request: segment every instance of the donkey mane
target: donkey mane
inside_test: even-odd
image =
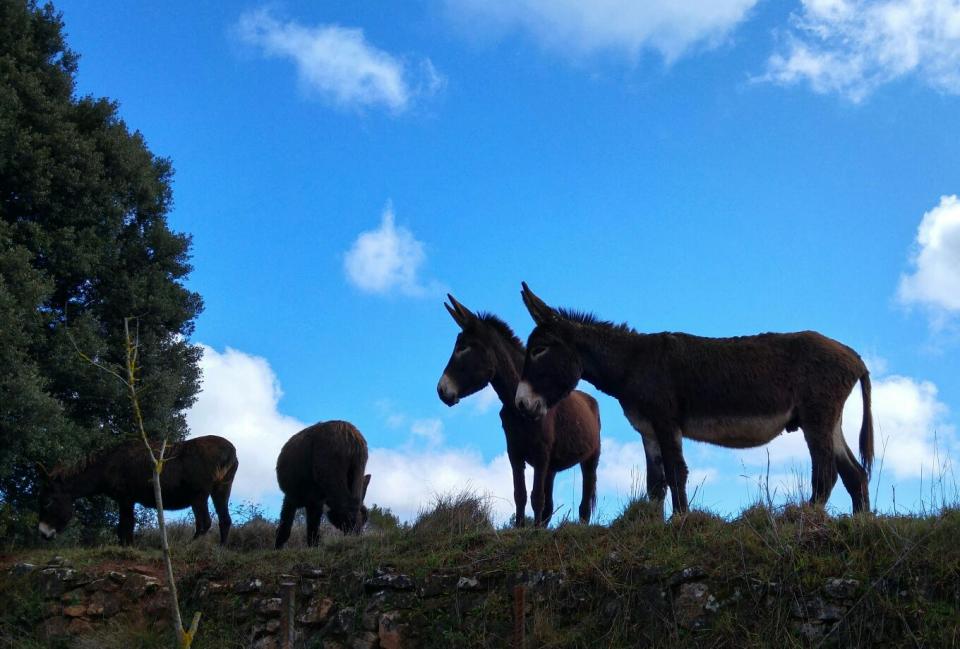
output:
[[[509,343],[521,351],[525,350],[524,344],[516,335],[509,325],[499,317],[491,313],[481,312],[477,316],[478,319],[491,327],[505,339]]]
[[[599,319],[595,314],[588,312],[571,309],[559,308],[556,311],[565,319],[578,324],[597,326],[602,328],[612,330],[621,333],[629,333],[636,334],[637,332],[626,323],[617,324],[612,322]]]

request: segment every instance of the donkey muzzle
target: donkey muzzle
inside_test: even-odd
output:
[[[521,381],[516,392],[515,403],[518,410],[525,416],[535,420],[541,419],[547,411],[546,403],[543,399],[533,391],[530,385],[527,381]]]
[[[456,405],[459,401],[459,397],[456,384],[444,373],[439,382],[437,388],[438,395],[441,401],[448,406]]]

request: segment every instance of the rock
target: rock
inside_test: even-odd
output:
[[[320,567],[316,567],[305,565],[299,565],[294,567],[294,573],[306,579],[319,579],[325,576],[325,570]]]
[[[794,601],[791,606],[791,613],[793,617],[809,621],[830,622],[834,622],[840,620],[843,616],[845,612],[845,607],[825,602],[820,596],[812,596],[801,600]]]
[[[43,635],[47,637],[53,637],[66,635],[70,619],[60,616],[48,618],[43,624]]]
[[[277,639],[271,635],[266,635],[257,639],[250,645],[251,649],[279,649],[279,644]]]
[[[78,574],[72,569],[64,567],[49,567],[40,570],[40,591],[43,597],[48,598],[58,597],[68,589],[68,584],[71,589]]]
[[[408,576],[402,574],[377,570],[374,576],[369,578],[364,581],[364,587],[369,592],[384,590],[410,591],[414,589],[415,585],[412,579]]]
[[[138,573],[134,573],[129,575],[123,586],[122,591],[131,599],[138,599],[149,593],[157,592],[161,586],[159,580],[155,577]]]
[[[74,618],[68,623],[67,632],[72,635],[79,635],[88,634],[93,631],[93,627],[90,622],[82,618]]]
[[[10,570],[10,574],[14,576],[22,576],[30,574],[38,570],[36,565],[24,562],[21,562],[14,565]]]
[[[93,615],[98,615],[104,617],[112,617],[122,610],[124,602],[122,593],[114,593],[102,591],[97,591],[90,597],[88,605],[88,614]]]
[[[457,582],[457,590],[464,591],[479,591],[483,589],[479,580],[475,577],[460,577]]]
[[[708,616],[719,609],[719,605],[716,599],[710,592],[706,584],[702,582],[689,582],[681,585],[677,596],[674,601],[674,609],[677,622],[680,626],[689,629],[700,629],[706,626]]]
[[[347,635],[353,630],[356,617],[356,610],[352,607],[344,607],[338,611],[330,619],[323,629],[324,634],[335,635]]]
[[[109,571],[106,576],[112,581],[119,584],[123,584],[127,580],[127,576],[122,573],[114,571]]]
[[[282,599],[277,597],[272,598],[267,598],[257,601],[254,607],[257,613],[264,616],[272,617],[276,617],[280,615],[282,610]]]
[[[75,604],[68,606],[64,607],[63,611],[63,615],[67,617],[74,618],[81,617],[85,615],[87,610],[87,606],[83,604]]]
[[[855,596],[859,588],[860,584],[859,580],[851,579],[833,578],[827,580],[824,585],[823,590],[825,594],[828,598],[842,600],[850,600]]]
[[[234,588],[234,592],[238,594],[248,594],[260,592],[263,586],[263,582],[257,578],[252,578],[244,581],[238,582]]]
[[[323,598],[318,601],[316,600],[311,601],[306,610],[298,619],[301,624],[312,625],[320,625],[327,622],[334,604],[333,600],[329,598]]]
[[[689,567],[671,575],[668,581],[668,586],[673,587],[688,582],[701,580],[708,576],[707,575],[706,571],[699,567]]]
[[[312,579],[305,579],[300,580],[298,589],[301,596],[309,598],[318,591],[318,584],[316,580]]]
[[[420,591],[421,597],[429,598],[438,596],[452,592],[456,589],[459,577],[455,574],[436,573],[427,576]]]
[[[121,584],[109,578],[100,578],[92,581],[84,588],[89,592],[105,591],[110,592],[114,592],[120,589]]]
[[[71,564],[63,557],[58,555],[53,557],[47,562],[46,566],[59,567],[69,567]]]
[[[371,632],[363,632],[352,640],[350,644],[350,649],[377,649],[379,641],[378,634]]]

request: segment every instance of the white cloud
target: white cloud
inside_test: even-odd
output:
[[[960,94],[960,0],[803,0],[803,8],[793,16],[794,29],[787,34],[784,51],[769,57],[766,75],[761,79],[788,85],[806,81],[817,93],[837,92],[856,102],[861,101],[882,84],[913,74],[933,88],[952,94]]]
[[[912,269],[910,273],[901,276],[898,291],[898,297],[903,304],[917,304],[929,307],[937,320],[942,319],[946,314],[960,312],[960,202],[956,195],[941,197],[939,205],[924,214],[919,227],[911,262]]]
[[[473,413],[479,415],[485,414],[495,407],[502,404],[496,392],[489,384],[480,391],[472,395],[465,400],[465,403],[471,403],[473,409]]]
[[[278,413],[277,405],[282,393],[275,375],[266,359],[228,348],[222,353],[202,344],[204,354],[200,364],[203,375],[202,389],[196,402],[186,415],[192,437],[204,435],[220,435],[236,445],[239,465],[233,488],[233,499],[259,501],[266,495],[278,493],[275,471],[276,459],[284,443],[294,434],[306,426],[303,422]]]
[[[293,21],[281,22],[266,8],[242,13],[235,30],[242,42],[257,47],[267,57],[292,59],[296,65],[301,86],[307,93],[315,93],[330,103],[343,107],[359,107],[384,106],[398,113],[409,107],[415,96],[434,92],[444,83],[428,58],[413,66],[403,60],[373,46],[366,39],[361,29],[330,25],[306,26]]]
[[[696,46],[714,46],[727,37],[734,27],[744,19],[757,0],[651,0],[643,2],[628,0],[594,0],[587,2],[576,0],[448,0],[448,5],[454,15],[476,28],[476,21],[480,19],[495,27],[526,29],[546,46],[572,56],[608,51],[635,60],[644,49],[657,50],[669,63]]]
[[[425,441],[429,446],[434,447],[441,445],[444,442],[443,423],[440,419],[433,418],[415,420],[411,425],[411,433],[416,437]]]
[[[947,406],[939,400],[937,386],[931,382],[898,375],[872,378],[872,408],[875,436],[875,471],[882,465],[884,475],[892,474],[895,479],[906,479],[940,473],[935,468],[937,455],[942,459],[957,452],[956,429],[949,423]],[[809,452],[801,431],[783,434],[766,446],[743,452],[742,459],[745,464],[755,467],[766,467],[768,451],[772,470],[781,472],[790,466],[802,466],[804,475],[808,474],[810,463]],[[848,446],[859,456],[858,438],[862,417],[862,403],[859,384],[854,389],[844,408],[843,427]]]
[[[388,203],[384,209],[380,225],[377,229],[363,232],[356,239],[344,259],[344,267],[347,278],[355,286],[365,292],[377,294],[388,294],[395,291],[410,296],[426,296],[439,290],[432,283],[427,287],[418,275],[426,259],[423,243],[417,240],[409,229],[396,225],[392,206]]]

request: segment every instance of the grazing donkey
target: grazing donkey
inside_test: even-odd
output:
[[[134,517],[134,504],[156,509],[152,478],[153,464],[142,440],[133,440],[92,455],[80,466],[70,468],[58,467],[49,472],[39,465],[41,480],[39,530],[44,539],[50,540],[65,529],[73,515],[73,503],[76,498],[94,495],[105,495],[115,500],[119,510],[118,538],[121,546],[133,543]],[[206,533],[212,527],[207,500],[211,497],[218,517],[221,545],[226,543],[231,523],[228,505],[232,484],[238,465],[235,448],[228,440],[217,436],[203,436],[169,445],[160,478],[164,510],[193,509],[196,527],[194,539]]]
[[[521,415],[514,403],[524,355],[523,344],[503,321],[491,314],[474,314],[448,294],[450,305],[444,305],[462,331],[458,334],[454,348],[437,388],[441,400],[449,406],[491,384],[503,404],[500,414],[513,474],[517,526],[523,526],[526,502],[525,463],[534,467],[534,483],[531,495],[535,525],[546,527],[553,513],[553,486],[556,473],[579,463],[583,477],[583,492],[579,510],[580,522],[587,523],[595,505],[597,467],[600,455],[600,425],[598,405],[594,398],[580,391],[573,391],[545,413],[538,422]]]
[[[682,455],[682,437],[735,448],[756,447],[767,443],[783,431],[802,429],[812,457],[812,503],[825,504],[839,474],[857,512],[869,509],[868,480],[874,452],[869,373],[861,358],[849,347],[815,332],[759,335],[729,338],[707,338],[678,333],[640,334],[626,326],[598,321],[594,316],[550,308],[523,283],[522,298],[536,325],[529,338],[522,378],[516,393],[517,408],[538,418],[573,389],[581,377],[619,400],[627,418],[642,437],[646,457],[648,497],[661,503],[669,486],[674,512],[685,512],[688,506],[685,488],[688,471]],[[841,417],[845,400],[859,379],[863,400],[863,416],[859,440],[862,467],[848,447],[841,431]]]
[[[326,504],[328,520],[344,533],[359,534],[367,520],[367,511],[363,503],[371,475],[364,475],[368,454],[366,441],[358,429],[348,422],[335,420],[314,424],[293,435],[281,449],[276,468],[278,482],[284,496],[276,538],[276,549],[281,549],[289,538],[296,511],[301,507],[306,507],[307,545],[313,547],[319,543],[319,527]]]

